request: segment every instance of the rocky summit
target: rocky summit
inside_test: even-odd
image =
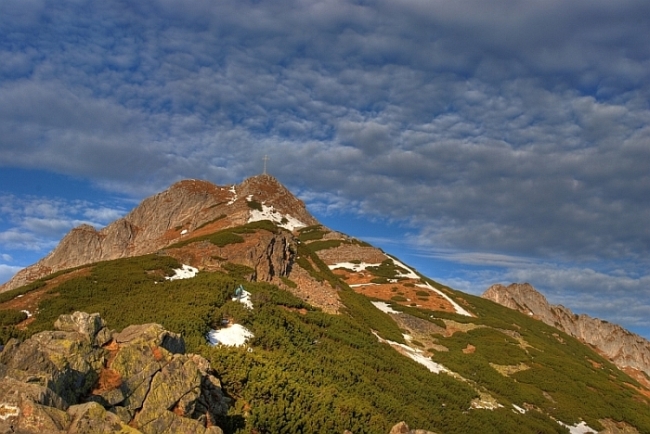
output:
[[[70,231],[53,251],[37,263],[20,271],[8,282],[0,286],[0,292],[15,288],[55,272],[95,262],[141,255],[154,252],[184,238],[244,224],[252,220],[266,219],[275,221],[288,228],[304,227],[318,223],[306,209],[303,202],[293,196],[286,188],[270,175],[260,175],[246,180],[239,185],[217,186],[206,181],[186,180],[178,182],[165,191],[146,199],[124,217],[99,230],[89,225],[81,225]]]
[[[86,225],[73,229],[48,256],[17,274],[0,292],[0,433],[177,433],[274,434],[278,433],[413,434],[519,433],[650,433],[650,385],[645,342],[614,325],[575,315],[560,306],[552,306],[529,285],[493,286],[481,297],[463,293],[433,280],[381,249],[320,224],[291,192],[271,176],[261,174],[237,185],[219,186],[200,180],[184,180],[145,200],[124,217],[99,230]]]

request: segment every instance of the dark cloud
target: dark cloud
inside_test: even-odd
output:
[[[576,276],[593,267],[593,284],[606,294],[606,281],[624,281],[607,268],[608,261],[628,264],[637,274],[630,287],[637,291],[648,272],[650,201],[650,126],[650,4],[645,0],[544,2],[510,0],[446,2],[409,0],[364,2],[339,0],[262,2],[236,1],[108,1],[99,3],[10,0],[0,3],[0,159],[3,166],[37,168],[87,178],[105,189],[141,198],[185,177],[206,178],[219,183],[236,182],[261,170],[261,156],[270,154],[272,171],[321,212],[377,216],[402,221],[414,230],[416,247],[461,255],[534,258],[543,263],[567,262],[566,267],[520,268],[547,287],[580,288],[582,283],[560,271]],[[468,275],[469,286],[500,277]]]

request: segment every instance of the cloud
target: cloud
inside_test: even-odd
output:
[[[23,268],[21,267],[8,265],[4,264],[0,264],[0,282],[4,282],[9,280],[15,274]]]
[[[24,197],[12,195],[1,195],[0,200],[0,213],[0,249],[7,251],[1,255],[7,263],[11,257],[10,251],[27,250],[38,252],[43,255],[53,248],[68,231],[81,224],[90,224],[96,227],[102,227],[125,214],[123,206],[111,207],[102,204],[83,200],[32,196]]]
[[[262,171],[262,155],[270,154],[269,170],[300,195],[315,212],[328,216],[347,215],[401,222],[408,230],[409,244],[459,265],[488,269],[456,278],[474,288],[490,279],[529,277],[571,291],[584,287],[587,276],[600,294],[616,281],[641,294],[650,251],[650,180],[646,171],[650,160],[650,45],[650,4],[645,0],[548,2],[505,1],[427,2],[416,0],[380,0],[371,4],[344,0],[263,2],[145,1],[129,4],[109,1],[94,5],[8,0],[0,4],[0,158],[3,166],[47,170],[87,179],[104,190],[141,199],[183,178],[202,178],[226,185]],[[28,204],[4,204],[0,241],[12,246],[45,246],[73,224],[86,220],[100,226],[123,214],[128,205],[38,201]],[[612,265],[626,262],[634,271],[630,284],[611,272]],[[489,267],[522,271],[523,275],[496,273]],[[537,265],[566,262],[566,267]]]

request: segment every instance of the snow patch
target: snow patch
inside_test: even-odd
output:
[[[282,227],[288,230],[292,231],[299,228],[308,226],[291,215],[284,215],[277,211],[272,207],[262,204],[262,211],[254,209],[250,211],[250,215],[247,223],[264,220],[270,220]]]
[[[230,201],[228,201],[227,205],[231,205],[236,201],[238,197],[236,192],[235,185],[233,185],[229,190],[230,193],[232,193],[232,196]]]
[[[512,404],[513,408],[518,412],[525,415],[526,411],[525,409],[514,404]]]
[[[401,262],[389,256],[387,256],[388,258],[392,260],[395,265],[408,271],[407,272],[406,274],[400,273],[400,277],[414,279],[418,279],[421,277],[411,269]]]
[[[32,314],[27,310],[21,310],[21,312],[24,312],[27,316],[28,318],[32,317]]]
[[[170,280],[187,279],[195,277],[198,272],[197,268],[182,264],[182,268],[178,269],[174,269],[175,274],[172,276],[166,276],[165,279]]]
[[[580,423],[573,426],[571,426],[560,421],[558,421],[559,424],[569,429],[570,433],[571,434],[588,434],[590,433],[597,434],[598,431],[595,430],[587,425],[584,421]]]
[[[417,287],[428,289],[434,291],[450,303],[454,308],[457,314],[468,316],[473,316],[469,312],[464,309],[443,292],[429,284],[427,281],[423,284],[416,284]]]
[[[189,231],[187,229],[183,229],[180,234],[181,236],[186,235]]]
[[[390,314],[399,314],[400,312],[393,309],[388,303],[374,301],[376,302],[372,302],[372,303],[376,308],[385,313]]]
[[[427,368],[431,372],[438,374],[442,372],[451,372],[442,365],[431,360],[430,358],[423,355],[421,350],[415,349],[403,344],[381,338],[377,333],[373,332],[380,342],[387,343],[398,350],[401,353]]]
[[[240,346],[245,344],[247,340],[255,336],[250,331],[240,324],[233,324],[231,326],[217,330],[210,330],[207,335],[207,339],[211,345],[215,346],[219,344],[229,346]]]
[[[416,284],[416,286],[434,291],[450,303],[458,314],[466,316],[472,316],[468,311],[464,309],[448,296],[438,289],[434,287],[427,282],[423,284]],[[327,266],[332,270],[339,268],[343,268],[359,272],[364,270],[368,267],[375,266],[379,266],[380,264],[367,263],[361,262],[362,263],[342,262]],[[393,261],[395,265],[407,271],[405,274],[401,272],[400,277],[412,279],[420,279],[420,276],[407,266],[401,262],[388,256],[387,257]],[[352,287],[366,286],[375,285],[372,283],[366,283],[362,284],[349,285]]]
[[[247,291],[243,290],[240,296],[236,296],[232,298],[232,301],[238,301],[240,302],[249,309],[253,309],[253,304],[250,298],[251,294]]]
[[[366,263],[362,262],[360,263],[344,262],[343,262],[327,266],[332,270],[339,268],[343,268],[350,269],[356,272],[362,271],[371,266],[378,266],[381,264],[370,263]]]

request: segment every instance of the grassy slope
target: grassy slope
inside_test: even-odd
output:
[[[206,356],[221,376],[225,388],[236,400],[229,417],[220,422],[230,432],[291,433],[325,432],[386,433],[394,423],[403,420],[415,427],[446,433],[505,433],[566,432],[545,413],[570,424],[583,417],[596,429],[600,418],[622,419],[637,426],[641,432],[650,432],[650,408],[647,402],[621,383],[634,381],[577,341],[537,321],[483,299],[459,293],[478,315],[479,319],[393,306],[439,324],[441,319],[475,323],[486,327],[447,337],[435,336],[451,351],[436,353],[433,359],[490,391],[505,406],[497,410],[468,410],[476,394],[475,387],[444,374],[436,375],[377,340],[369,329],[377,330],[382,337],[401,341],[401,332],[389,316],[378,311],[366,298],[351,291],[340,281],[341,297],[347,308],[342,315],[328,315],[305,305],[294,296],[269,284],[244,282],[256,308],[251,312],[229,298],[242,279],[236,274],[200,273],[194,279],[166,281],[162,278],[180,265],[172,257],[150,255],[96,264],[89,276],[70,279],[54,289],[60,295],[43,301],[37,320],[30,326],[27,335],[50,327],[59,314],[80,310],[101,313],[111,327],[119,330],[132,323],[156,322],[184,335],[189,350]],[[253,330],[252,353],[242,348],[215,348],[205,345],[205,333],[226,315]],[[490,362],[502,365],[528,364],[530,369],[505,377],[490,366]],[[541,410],[522,415],[512,410],[511,403],[523,406],[525,402]],[[525,350],[503,331],[516,331],[531,346]],[[327,281],[339,279],[323,266],[313,271]],[[461,352],[468,343],[477,347],[474,355]]]

